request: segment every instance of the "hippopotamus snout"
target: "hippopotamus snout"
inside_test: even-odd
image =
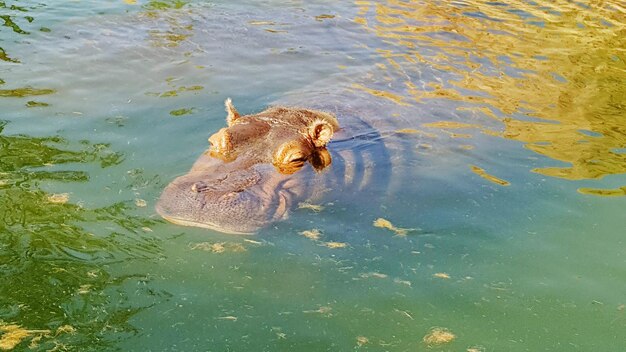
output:
[[[282,189],[285,176],[275,171],[272,166],[256,165],[247,169],[214,174],[207,178],[207,171],[194,172],[179,177],[166,187],[156,207],[157,212],[168,221],[182,225],[208,228],[227,233],[240,234],[251,234],[268,224],[284,217],[291,200],[289,191]]]

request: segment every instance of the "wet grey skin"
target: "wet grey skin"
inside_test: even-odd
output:
[[[210,148],[203,153],[188,173],[173,180],[164,190],[156,206],[156,210],[164,219],[179,225],[200,227],[233,234],[252,234],[274,222],[283,219],[294,202],[305,198],[316,190],[315,174],[330,164],[330,155],[325,147],[339,127],[336,117],[323,111],[296,108],[272,107],[258,114],[241,116],[228,99],[226,105],[228,127],[222,129],[209,138]]]
[[[283,218],[290,203],[288,199],[289,191],[277,188],[284,177],[274,170],[272,165],[255,164],[242,169],[237,169],[235,164],[226,164],[222,162],[217,162],[214,168],[192,171],[176,179],[166,187],[156,207],[158,213],[167,220],[175,224],[208,228],[221,232],[237,234],[251,234],[268,224]]]

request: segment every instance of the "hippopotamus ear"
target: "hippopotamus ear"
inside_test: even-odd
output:
[[[209,153],[211,156],[219,158],[225,160],[227,160],[234,148],[233,146],[232,139],[233,139],[231,134],[227,128],[222,128],[216,133],[210,136],[208,140],[210,144]]]
[[[226,120],[229,127],[233,125],[236,120],[240,118],[240,114],[238,112],[235,108],[230,98],[227,98],[225,102],[226,111],[228,115],[227,116]]]
[[[318,117],[309,127],[309,136],[314,146],[319,148],[325,146],[332,139],[333,133],[339,129],[339,125],[338,124],[335,117],[331,115],[326,113],[318,112]]]

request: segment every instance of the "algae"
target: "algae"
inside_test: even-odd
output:
[[[218,254],[228,252],[235,252],[233,253],[243,252],[247,251],[246,247],[239,243],[219,242],[201,242],[199,243],[193,243],[188,246],[190,250],[198,250],[205,251]]]
[[[30,108],[33,107],[46,107],[50,105],[48,103],[32,101],[28,101],[25,106]]]
[[[348,246],[347,243],[330,241],[331,242],[324,242],[322,245],[332,249],[345,248]]]
[[[452,332],[444,328],[436,327],[431,329],[429,333],[423,337],[423,341],[428,345],[439,345],[449,343],[453,341],[456,337]]]
[[[501,186],[509,186],[510,182],[507,181],[487,173],[485,170],[479,167],[474,165],[470,165],[471,170],[478,175],[483,178],[493,183],[497,184]]]
[[[309,239],[314,240],[318,240],[320,239],[322,234],[320,230],[316,229],[311,229],[313,230],[307,230],[300,232],[301,235]]]
[[[373,222],[373,226],[390,230],[396,233],[397,236],[406,236],[410,231],[414,231],[417,229],[405,228],[399,228],[393,225],[390,221],[383,218],[378,218]]]
[[[0,60],[8,62],[16,63],[20,63],[20,61],[16,59],[9,57],[5,50],[4,49],[0,47]],[[4,81],[1,82],[4,83]]]
[[[38,137],[3,134],[7,122],[0,121],[0,234],[0,264],[3,268],[0,289],[0,305],[7,308],[2,318],[11,319],[13,327],[4,327],[3,341],[5,347],[23,343],[30,338],[32,347],[50,350],[59,343],[69,347],[80,345],[102,350],[110,349],[116,338],[133,330],[128,321],[134,314],[152,304],[159,297],[142,292],[145,301],[140,304],[125,305],[122,300],[111,301],[102,294],[105,290],[118,288],[133,277],[124,277],[108,272],[106,265],[122,261],[143,260],[157,256],[160,251],[156,239],[140,235],[141,228],[155,225],[157,221],[134,215],[129,202],[120,202],[97,208],[82,207],[78,198],[74,204],[68,194],[49,192],[55,189],[67,189],[67,184],[88,182],[90,176],[79,164],[99,164],[106,168],[122,161],[122,157],[111,159],[111,155],[120,155],[106,145],[84,141],[69,141],[58,136]],[[59,326],[55,338],[37,337],[40,332],[20,326]],[[80,334],[69,325],[80,327]],[[78,307],[83,307],[80,314],[76,314]],[[115,329],[116,333],[111,334],[107,329]],[[12,334],[5,334],[8,328]]]
[[[22,87],[24,88],[8,89],[4,89],[0,90],[0,97],[15,97],[19,98],[31,96],[47,95],[56,93],[56,90],[52,89],[40,89],[29,87]]]
[[[170,113],[169,114],[173,116],[180,116],[187,115],[193,113],[193,109],[191,108],[183,108],[179,109],[170,111]]]
[[[69,194],[67,193],[61,193],[59,194],[52,194],[47,197],[48,201],[51,203],[60,204],[64,204],[68,202],[69,200]]]
[[[177,0],[152,0],[142,6],[148,10],[154,10],[175,9],[180,9],[184,7],[189,1]]]
[[[357,342],[357,346],[361,347],[369,343],[370,342],[368,338],[364,336],[357,336],[356,340]]]
[[[298,203],[298,209],[306,209],[311,210],[315,212],[321,212],[324,208],[324,206],[315,204],[313,204],[306,202],[302,202]]]

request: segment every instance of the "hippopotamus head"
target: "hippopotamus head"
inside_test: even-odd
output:
[[[316,110],[282,107],[272,107],[258,114],[241,116],[228,98],[226,102],[227,125],[209,138],[210,147],[199,158],[188,173],[175,179],[164,190],[156,206],[157,212],[165,219],[176,224],[209,228],[223,232],[248,234],[284,217],[292,202],[310,192],[311,178],[301,177],[304,168],[319,171],[330,164],[331,158],[325,147],[339,127],[336,118],[331,114]]]

